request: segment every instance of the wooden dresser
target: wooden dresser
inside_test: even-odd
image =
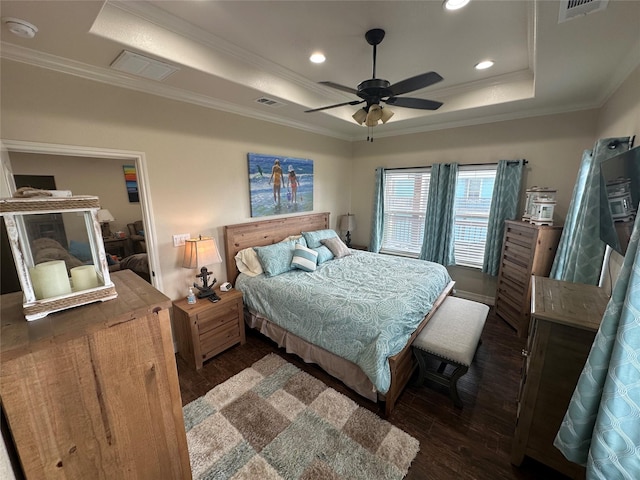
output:
[[[22,292],[2,295],[1,311],[2,333],[0,340],[0,396],[11,436],[4,440],[14,446],[26,479],[56,478],[77,479],[191,479],[191,475],[170,323],[171,300],[129,270],[113,273],[112,278],[119,296],[115,299],[62,311],[28,323],[22,314]]]
[[[531,325],[526,348],[523,352],[523,365],[518,399],[516,425],[511,455],[511,464],[520,465],[525,455],[535,459],[573,478],[584,478],[585,472],[584,468],[567,460],[553,444],[579,377],[585,364],[609,298],[603,289],[595,286],[566,282],[535,276],[532,287]]]
[[[525,337],[528,333],[530,313],[530,283],[532,275],[549,276],[562,231],[562,227],[556,226],[537,226],[525,222],[507,220],[505,224],[505,229],[502,253],[498,278],[495,305],[496,313],[515,329],[519,337]]]

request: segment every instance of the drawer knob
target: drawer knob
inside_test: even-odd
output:
[[[522,349],[521,354],[524,357],[528,357],[529,355],[529,351],[525,350],[527,349]]]

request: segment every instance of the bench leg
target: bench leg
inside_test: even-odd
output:
[[[449,380],[449,389],[450,397],[455,406],[459,408],[464,407],[458,393],[457,387],[457,383],[458,379],[468,372],[468,366],[459,365],[454,371]]]

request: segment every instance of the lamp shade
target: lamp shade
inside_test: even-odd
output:
[[[97,213],[97,219],[99,223],[112,222],[116,220],[108,209],[99,209]]]
[[[366,117],[366,122],[365,122],[368,127],[372,127],[376,126],[378,122],[382,117],[382,108],[378,104],[374,104],[370,106],[369,111]]]
[[[346,214],[341,217],[340,224],[340,230],[343,231],[353,231],[357,228],[356,227],[355,215],[351,214]]]
[[[352,117],[358,124],[362,125],[365,120],[366,120],[367,116],[367,111],[363,108],[359,108],[352,116]]]
[[[216,263],[221,263],[222,261],[215,239],[211,237],[200,237],[196,239],[189,239],[185,241],[185,248],[183,262],[183,267],[193,269]]]
[[[383,124],[387,124],[386,123],[394,114],[393,110],[392,112],[388,107],[384,107],[386,108],[382,108],[381,117]]]

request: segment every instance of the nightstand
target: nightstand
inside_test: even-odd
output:
[[[357,250],[368,251],[368,246],[362,245],[358,245],[352,244],[350,248]]]
[[[234,289],[228,292],[222,292],[216,288],[216,292],[220,298],[219,302],[213,303],[207,299],[198,299],[195,304],[188,304],[186,298],[181,299],[173,302],[173,316],[175,333],[179,355],[197,370],[202,368],[203,362],[231,347],[238,343],[245,344],[245,330],[244,326],[242,293]]]

